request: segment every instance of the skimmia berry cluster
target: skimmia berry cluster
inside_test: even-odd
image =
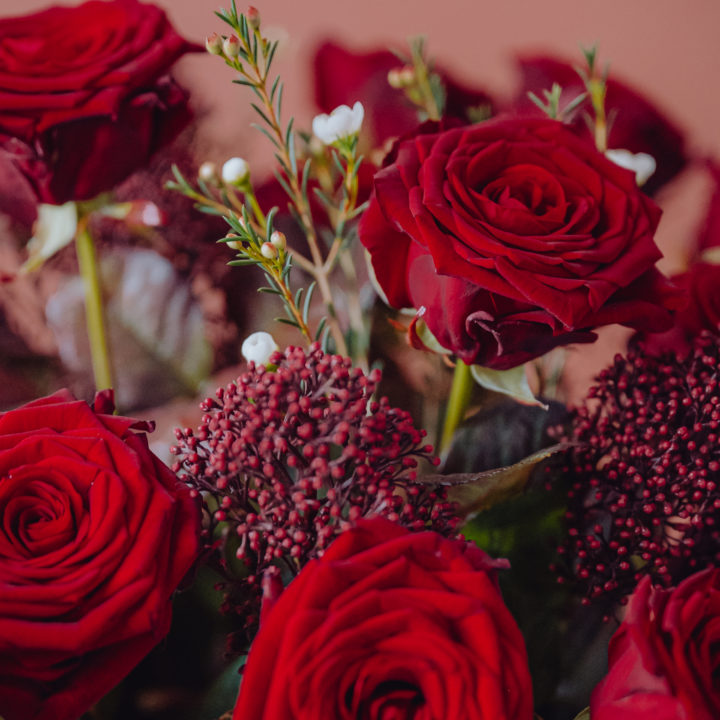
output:
[[[336,535],[360,518],[380,514],[413,530],[430,528],[450,537],[456,533],[457,521],[443,490],[418,483],[416,467],[421,459],[437,464],[432,446],[424,443],[425,432],[415,428],[409,413],[390,406],[386,398],[371,400],[381,374],[377,369],[366,375],[346,358],[324,354],[316,343],[307,351],[295,346],[273,354],[268,367],[250,362],[246,373],[200,405],[204,413],[199,429],[176,430],[178,445],[171,450],[179,457],[173,469],[203,498],[206,515],[206,544],[222,546],[225,600],[223,610],[237,612],[245,621],[245,631],[252,631],[257,622],[263,584],[274,577],[291,578],[311,559],[320,556]],[[235,574],[227,558],[232,547],[243,568]]]
[[[586,587],[585,603],[603,596],[622,601],[643,575],[650,575],[655,584],[669,586],[703,567],[720,562],[720,370],[720,337],[706,333],[696,339],[692,353],[683,361],[671,353],[655,358],[644,356],[641,349],[615,358],[614,364],[600,374],[597,385],[591,389],[586,406],[576,411],[570,433],[563,439],[576,443],[564,460],[563,472],[569,477],[568,537],[559,550],[564,559],[559,568],[562,576],[572,574]]]

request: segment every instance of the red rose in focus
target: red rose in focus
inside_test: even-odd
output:
[[[656,170],[642,188],[650,195],[677,175],[687,163],[683,133],[651,103],[639,93],[620,81],[610,77],[607,82],[606,110],[612,119],[609,129],[608,143],[610,148],[628,150],[634,153],[646,153],[652,156],[657,164]],[[549,57],[521,57],[518,62],[522,76],[522,86],[514,104],[520,112],[538,115],[542,112],[529,98],[527,94],[530,90],[542,98],[542,90],[549,90],[555,82],[563,88],[561,107],[585,91],[583,81],[571,64]],[[590,103],[587,99],[574,116],[573,127],[593,143],[593,139],[580,110],[589,110]]]
[[[504,562],[494,561],[469,542],[448,540],[433,532],[411,533],[377,516],[343,533],[319,560],[309,562],[262,619],[261,626],[251,649],[233,719],[238,720],[329,720],[349,717],[370,720],[389,718],[531,720],[533,713],[532,690],[523,639],[499,592],[494,570]]]
[[[672,277],[673,282],[686,291],[689,301],[687,305],[675,314],[673,327],[665,333],[647,335],[641,332],[636,336],[642,339],[643,349],[654,354],[665,351],[678,352],[686,356],[691,348],[693,339],[706,329],[717,334],[720,330],[720,264],[696,262],[685,273]]]
[[[130,671],[169,631],[171,612],[170,597],[196,558],[199,546],[199,512],[186,487],[149,451],[145,435],[133,429],[147,429],[146,424],[124,417],[95,413],[87,404],[62,391],[0,415],[0,699],[0,715],[7,720],[76,720]]]
[[[630,601],[625,619],[609,643],[609,673],[593,691],[590,706],[592,720],[713,720],[720,717],[720,685],[718,681],[718,666],[720,662],[720,570],[713,568],[692,575],[673,589],[652,588],[648,576],[641,581]]]
[[[114,186],[145,163],[157,148],[171,139],[189,118],[186,94],[165,73],[183,53],[196,49],[176,33],[160,8],[133,0],[91,1],[75,7],[54,7],[28,16],[0,19],[0,183],[5,198],[0,208],[27,222],[29,198],[34,195],[38,202],[57,203],[90,198]],[[14,212],[14,196],[22,207]]]
[[[417,110],[407,99],[403,91],[391,87],[388,82],[388,72],[401,66],[399,59],[391,52],[382,50],[360,53],[352,52],[334,42],[327,42],[320,45],[316,52],[314,61],[315,79],[315,102],[322,112],[328,113],[341,104],[352,106],[355,101],[361,101],[365,109],[365,120],[363,126],[363,135],[369,135],[373,147],[380,147],[388,139],[400,136],[414,129],[419,124]],[[458,118],[465,122],[471,119],[467,111],[482,107],[491,113],[494,106],[492,98],[483,90],[467,87],[459,83],[446,72],[439,70],[447,94],[445,113],[447,117]]]
[[[502,118],[472,126],[422,134],[400,141],[374,181],[374,195],[359,225],[360,240],[370,252],[377,279],[392,307],[415,307],[440,344],[465,361],[498,369],[512,368],[559,345],[595,340],[592,328],[612,322],[659,332],[672,324],[668,309],[676,304],[675,290],[653,266],[661,254],[652,238],[661,212],[636,186],[633,174],[612,163],[558,121]]]

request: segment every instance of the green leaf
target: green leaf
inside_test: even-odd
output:
[[[315,334],[315,340],[319,340],[323,332],[326,328],[327,318],[323,316],[319,322],[318,327]]]
[[[559,443],[534,453],[518,462],[509,466],[487,470],[477,473],[461,473],[449,475],[426,475],[421,478],[420,483],[447,486],[448,499],[458,504],[458,514],[467,520],[476,514],[522,493],[533,471],[538,464],[549,457],[570,447],[569,443]]]
[[[275,41],[270,44],[268,54],[266,62],[266,71],[269,70],[270,66],[272,62],[276,51],[280,41]]]
[[[283,97],[284,85],[281,83],[279,87],[278,92],[276,106],[276,114],[279,120],[281,116],[282,108],[282,101]],[[279,80],[279,75],[276,81]]]
[[[295,320],[280,317],[276,317],[272,319],[274,320],[274,321],[292,326],[296,328],[299,328],[299,326]]]
[[[590,709],[591,708],[587,707],[579,713],[574,719],[575,720],[591,720]]]
[[[317,285],[317,281],[313,281],[309,287],[308,287],[302,312],[303,321],[307,324],[311,300],[314,291]]]
[[[268,213],[266,217],[266,238],[268,242],[273,231],[273,225],[274,219],[279,209],[276,205]]]
[[[279,81],[280,81],[280,76],[277,76],[274,81],[271,88],[270,95],[269,97],[271,102],[274,100],[275,94],[277,90]]]
[[[281,147],[276,138],[272,136],[268,130],[262,126],[256,123],[251,123],[251,127],[255,128],[266,136],[274,146],[278,149]]]
[[[476,365],[472,365],[471,370],[472,376],[477,383],[486,389],[506,395],[521,403],[538,406],[546,410],[549,408],[534,396],[529,386],[523,365],[507,370],[497,370]]]
[[[272,125],[272,124],[269,119],[265,113],[257,104],[253,103],[251,103],[251,107],[256,111],[265,122],[268,125]]]

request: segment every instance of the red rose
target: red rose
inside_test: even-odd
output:
[[[647,335],[641,332],[636,337],[642,339],[643,349],[655,355],[663,351],[678,352],[683,355],[687,355],[691,348],[693,339],[705,330],[716,333],[720,332],[720,264],[696,262],[685,273],[672,277],[673,282],[687,292],[688,304],[676,313],[673,327],[665,333]]]
[[[720,163],[714,159],[708,161],[707,164],[711,180],[711,185],[712,189],[708,204],[707,210],[698,239],[698,250],[702,251],[720,246]]]
[[[0,162],[0,180],[19,172],[27,179],[20,188],[3,183],[1,194],[26,201],[29,183],[39,202],[59,203],[90,198],[112,187],[145,163],[158,146],[168,141],[188,119],[186,95],[165,73],[182,54],[195,48],[176,33],[160,8],[132,0],[90,1],[76,7],[54,7],[28,16],[0,19]],[[3,201],[3,210],[13,205]]]
[[[659,110],[639,93],[627,85],[613,78],[607,80],[606,110],[612,118],[608,138],[609,148],[626,149],[634,153],[646,153],[652,156],[657,164],[656,170],[642,188],[648,193],[653,193],[679,173],[687,163],[683,133]],[[549,90],[555,82],[563,88],[561,107],[585,91],[582,80],[572,65],[550,57],[536,56],[519,58],[518,62],[522,75],[522,85],[514,106],[523,113],[540,114],[540,110],[529,98],[527,94],[530,90],[542,98],[542,90]],[[590,111],[590,103],[588,99],[580,106],[573,119],[573,128],[592,142],[592,136],[582,115],[584,110]]]
[[[641,581],[630,601],[626,617],[621,626],[610,641],[608,674],[593,691],[590,707],[592,720],[714,720],[720,717],[720,687],[717,674],[720,661],[720,570],[715,568],[696,573],[671,590],[652,587],[648,576]]]
[[[97,413],[66,391],[62,391],[0,415],[0,700],[0,715],[7,720],[75,720],[116,684],[168,633],[171,613],[170,596],[192,565],[199,548],[199,512],[186,487],[149,451],[145,435],[132,429],[147,429],[146,424],[123,417]]]
[[[661,254],[652,238],[661,212],[636,186],[633,174],[615,165],[557,121],[501,118],[472,126],[418,135],[399,142],[387,165],[375,177],[373,198],[359,225],[360,239],[371,254],[375,274],[392,307],[415,307],[439,342],[466,362],[507,370],[559,345],[596,339],[591,328],[611,323],[662,331],[670,325],[669,309],[676,301],[673,288],[653,266]]]
[[[433,532],[411,533],[377,516],[340,535],[321,559],[309,562],[264,617],[250,653],[233,719],[238,720],[328,720],[351,717],[366,720],[393,718],[529,720],[533,717],[532,690],[523,638],[502,600],[493,569],[504,566],[468,542],[448,540]]]
[[[388,72],[402,64],[394,54],[386,50],[354,53],[333,42],[325,42],[318,47],[314,60],[315,82],[315,102],[322,111],[328,113],[341,104],[352,106],[355,101],[361,101],[365,109],[363,134],[369,136],[373,147],[379,147],[387,140],[404,134],[414,129],[418,124],[417,109],[406,99],[404,91],[392,88],[388,82]],[[445,112],[446,117],[460,118],[466,123],[470,118],[467,112],[474,108],[483,107],[492,113],[494,105],[492,98],[482,90],[464,86],[443,70],[439,70],[447,94]]]

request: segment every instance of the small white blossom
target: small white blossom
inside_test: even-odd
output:
[[[250,173],[250,169],[248,163],[243,158],[233,157],[225,162],[222,168],[221,175],[224,182],[230,184],[239,184],[248,180]]]
[[[275,230],[272,233],[269,240],[272,245],[279,250],[285,249],[287,244],[286,238],[285,234],[280,231]]]
[[[200,166],[198,170],[198,178],[206,182],[211,182],[217,178],[217,168],[214,162],[208,161],[204,161]]]
[[[252,334],[245,339],[242,345],[241,350],[243,356],[248,363],[252,361],[257,365],[266,365],[271,355],[279,349],[273,337],[268,332],[260,331]]]
[[[352,109],[345,105],[341,105],[333,110],[330,115],[324,114],[317,115],[313,120],[312,125],[313,132],[324,144],[331,144],[339,140],[358,133],[362,124],[364,116],[364,109],[362,103],[358,101],[354,105]]]
[[[263,257],[270,259],[276,259],[278,256],[278,251],[274,245],[270,242],[264,242],[261,246],[260,250]]]
[[[656,169],[656,161],[652,156],[646,153],[633,153],[625,149],[609,149],[605,154],[607,158],[619,166],[634,172],[638,186],[642,186],[652,175]]]

